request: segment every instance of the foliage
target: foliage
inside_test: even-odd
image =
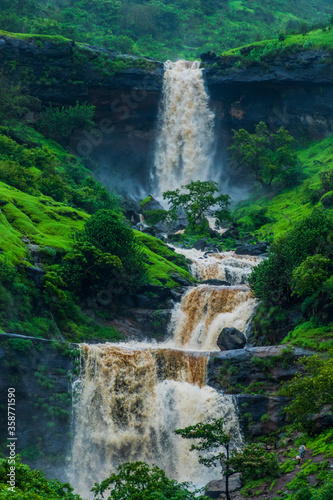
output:
[[[318,210],[314,210],[310,216],[295,224],[294,228],[286,233],[273,243],[270,251],[269,258],[261,263],[254,270],[249,279],[249,284],[257,297],[273,304],[280,305],[291,301],[292,294],[291,283],[293,271],[305,261],[309,256],[313,256],[319,253],[325,258],[330,256],[332,251],[329,241],[329,237],[332,231],[332,220],[325,212]],[[304,269],[305,265],[300,269]]]
[[[15,459],[15,484],[16,482],[15,492],[9,491],[7,483],[11,466],[10,462],[5,459],[0,460],[0,500],[42,500],[46,499],[51,500],[81,500],[80,496],[73,493],[73,488],[67,483],[62,483],[57,480],[47,480],[41,470],[32,470],[28,465],[22,464],[19,455]]]
[[[53,3],[46,4],[40,0],[29,0],[25,2],[21,0],[3,0],[0,18],[2,29],[18,33],[38,33],[54,37],[56,43],[61,43],[61,35],[75,41],[108,47],[123,53],[136,53],[146,55],[164,60],[181,58],[192,59],[202,52],[215,51],[221,52],[227,48],[236,47],[258,40],[266,40],[271,37],[276,37],[283,32],[293,32],[306,33],[311,27],[308,23],[323,22],[326,27],[332,10],[330,0],[300,0],[296,3],[283,0],[272,0],[267,3],[251,0],[227,2],[223,1],[211,2],[207,0],[196,0],[192,2],[181,0],[134,0],[130,2],[123,0],[112,1],[106,0],[73,2],[69,0],[63,0],[61,10]]]
[[[12,82],[1,73],[0,74],[0,86],[1,90],[0,97],[0,122],[21,118],[24,114],[31,110],[38,110],[40,106],[40,102],[37,98],[30,96],[23,92],[21,84]]]
[[[275,133],[271,133],[264,122],[260,122],[255,129],[255,133],[251,134],[245,130],[233,131],[233,145],[229,148],[233,150],[233,160],[243,168],[244,173],[250,175],[265,188],[271,188],[273,180],[280,177],[284,186],[288,187],[296,182],[297,184],[297,156],[294,147],[294,139],[283,126]]]
[[[327,279],[330,273],[331,263],[330,259],[324,257],[320,254],[307,257],[297,268],[295,268],[292,273],[292,284],[293,294],[300,296],[308,295],[320,289],[322,285]]]
[[[202,226],[206,216],[214,217],[220,223],[231,218],[228,209],[230,202],[230,196],[221,194],[215,196],[219,191],[217,183],[213,181],[192,181],[188,184],[183,186],[179,189],[172,191],[163,192],[163,198],[169,202],[171,208],[166,213],[166,217],[169,222],[177,220],[179,216],[179,212],[184,211],[186,215],[190,232],[196,231],[198,226]]]
[[[255,480],[267,477],[277,477],[279,474],[279,467],[277,455],[276,453],[265,451],[259,444],[250,444],[241,451],[232,451],[231,457],[229,461],[230,468],[236,471],[241,471],[242,475],[245,480]]]
[[[43,110],[37,123],[38,128],[49,138],[64,144],[67,144],[71,136],[75,129],[86,129],[90,130],[94,125],[93,119],[95,108],[92,104],[81,104],[77,101],[75,106],[64,107],[60,108],[55,108],[51,105],[47,108]]]
[[[92,490],[95,494],[95,499],[100,499],[104,498],[103,494],[112,486],[112,492],[108,497],[109,500],[146,500],[149,498],[159,500],[186,500],[205,499],[208,497],[202,496],[196,496],[195,492],[188,491],[189,483],[179,483],[175,480],[169,480],[164,471],[156,466],[149,467],[146,463],[139,462],[133,463],[124,463],[118,467],[118,472],[113,474],[99,485],[96,483]]]
[[[333,403],[333,357],[325,358],[315,354],[314,356],[302,358],[303,369],[307,375],[299,372],[291,381],[284,384],[280,392],[283,395],[292,398],[291,403],[285,408],[285,412],[302,428],[311,430],[312,421],[307,417],[311,414],[314,414],[319,412],[323,405]]]
[[[192,443],[190,450],[209,451],[222,446],[226,449],[228,454],[229,447],[231,438],[230,435],[225,433],[224,428],[225,423],[223,418],[215,419],[210,423],[199,423],[193,426],[189,426],[183,429],[176,430],[175,433],[186,439],[198,439],[198,444]],[[225,453],[219,450],[216,454],[208,458],[199,455],[199,462],[209,467],[213,466],[216,467],[216,463],[225,459]]]

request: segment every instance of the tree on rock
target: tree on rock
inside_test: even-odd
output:
[[[244,478],[259,479],[267,476],[276,477],[279,473],[279,467],[276,453],[266,453],[259,445],[255,444],[249,445],[240,451],[234,450],[230,453],[231,436],[224,431],[224,419],[220,418],[212,420],[212,423],[201,423],[181,429],[176,430],[175,433],[187,439],[194,439],[198,440],[198,444],[192,444],[190,450],[207,451],[211,452],[216,450],[216,453],[207,458],[199,454],[199,462],[208,467],[216,467],[219,462],[222,468],[222,472],[225,477],[226,487],[226,499],[230,500],[229,487],[229,477],[238,472],[241,472]]]
[[[205,222],[207,216],[215,218],[219,224],[226,220],[230,220],[230,213],[228,209],[230,202],[230,196],[222,194],[216,195],[220,192],[217,183],[213,181],[197,181],[192,181],[188,184],[183,186],[179,189],[172,191],[163,192],[163,198],[169,202],[171,208],[166,213],[166,220],[170,222],[177,220],[179,216],[179,212],[184,211],[186,215],[190,230],[194,230]]]

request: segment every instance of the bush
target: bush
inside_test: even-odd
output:
[[[122,293],[135,290],[141,286],[146,280],[146,269],[141,255],[142,249],[135,239],[133,230],[125,224],[120,214],[111,210],[99,210],[87,221],[83,232],[77,235],[76,247],[65,257],[64,270],[64,279],[70,288],[80,294],[93,291],[97,292],[106,287],[112,280],[111,289],[114,293]]]
[[[254,480],[269,477],[277,477],[279,474],[279,467],[277,454],[273,453],[269,453],[263,449],[259,444],[250,444],[241,451],[233,451],[232,456],[229,461],[229,465],[236,471],[241,471],[245,480]]]
[[[292,285],[293,293],[300,297],[311,294],[319,290],[324,282],[329,276],[331,265],[330,259],[325,258],[319,254],[307,257],[298,267],[293,270],[292,275]]]
[[[253,271],[249,279],[249,283],[256,296],[260,299],[273,304],[282,305],[291,301],[292,291],[291,284],[293,271],[297,267],[308,257],[319,253],[326,257],[331,256],[331,250],[329,242],[329,235],[332,231],[333,227],[331,218],[323,210],[314,210],[310,216],[295,224],[295,227],[286,233],[271,246],[269,258],[257,266]]]
[[[93,119],[95,108],[93,105],[87,104],[80,104],[78,101],[75,106],[56,108],[51,105],[42,112],[36,126],[50,138],[58,141],[64,144],[67,144],[70,137],[75,129],[91,129],[94,125]]]

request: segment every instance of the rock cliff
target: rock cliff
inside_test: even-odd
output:
[[[116,185],[121,188],[125,171],[127,180],[132,179],[132,193],[138,192],[138,186],[147,187],[152,166],[157,117],[163,82],[163,63],[142,57],[122,56],[111,50],[48,37],[25,37],[21,39],[1,35],[0,40],[0,67],[14,80],[25,81],[28,91],[47,104],[51,102],[55,105],[71,105],[77,101],[93,103],[96,107],[96,129],[92,132],[80,131],[73,136],[70,144],[72,151],[84,157],[91,155],[98,165],[97,175],[108,186]],[[333,131],[333,62],[328,50],[303,50],[274,58],[268,61],[248,62],[240,67],[238,59],[231,57],[214,57],[204,61],[204,78],[216,115],[216,130],[218,137],[217,166],[227,157],[227,146],[231,143],[232,129],[245,128],[251,131],[260,120],[265,121],[274,130],[283,125],[298,138],[321,139]]]

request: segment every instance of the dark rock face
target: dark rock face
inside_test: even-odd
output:
[[[56,477],[65,480],[65,458],[70,446],[70,437],[71,389],[69,375],[73,366],[73,361],[69,351],[63,349],[61,345],[49,341],[16,335],[0,334],[0,404],[7,408],[7,394],[8,388],[15,388],[16,410],[16,427],[17,447],[16,452],[22,454],[23,460],[34,468],[42,468],[46,473],[48,477]],[[3,443],[8,438],[6,419],[0,418],[0,438]]]
[[[205,495],[213,499],[218,499],[226,492],[226,488],[225,477],[224,479],[212,481],[206,485],[205,490]],[[233,492],[241,489],[241,473],[237,473],[229,477],[228,486],[229,492]]]
[[[21,40],[0,36],[0,68],[7,70],[9,61],[16,61],[15,67],[8,76],[14,80],[23,80],[28,87],[29,93],[40,98],[46,105],[50,102],[55,105],[75,105],[76,101],[90,103],[96,106],[96,129],[92,131],[79,131],[72,137],[70,146],[73,152],[83,157],[91,156],[100,165],[97,174],[102,182],[108,187],[115,187],[137,196],[135,180],[141,186],[147,186],[152,163],[158,105],[163,79],[163,63],[149,59],[124,56],[119,65],[117,61],[119,54],[111,50],[91,46],[79,47],[74,42],[60,43],[49,41],[35,43],[31,40]],[[125,178],[133,180],[132,186],[123,186]]]
[[[235,253],[239,255],[243,255],[258,256],[263,254],[267,252],[268,246],[269,245],[265,242],[261,242],[255,245],[249,244],[244,244],[240,245],[236,248]]]
[[[230,350],[242,349],[246,344],[246,337],[244,333],[235,328],[231,327],[232,328],[223,328],[217,340],[217,344],[221,351]]]
[[[277,394],[281,382],[290,380],[294,376],[298,369],[295,362],[302,357],[312,355],[311,351],[295,348],[293,352],[287,352],[283,346],[270,346],[268,347],[256,347],[216,353],[211,353],[208,369],[208,385],[229,394],[235,394],[243,432],[247,436],[254,437],[278,430],[285,420],[285,415],[281,412],[288,402],[287,398],[282,397]]]

